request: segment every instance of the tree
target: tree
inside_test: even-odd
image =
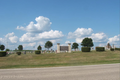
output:
[[[10,49],[6,49],[5,51],[10,51]]]
[[[51,41],[47,41],[45,44],[45,48],[48,48],[49,51],[49,47],[50,49],[53,45]]]
[[[91,38],[84,38],[81,44],[82,46],[86,47],[90,47],[94,46],[94,45]]]
[[[17,48],[15,48],[15,51],[17,51]]]
[[[78,48],[79,44],[77,43],[73,43],[72,48],[72,49],[76,50]]]
[[[36,48],[39,50],[43,49],[42,48],[40,45]]]
[[[0,50],[4,51],[3,50],[5,49],[5,46],[4,45],[0,45]]]
[[[18,48],[18,50],[23,50],[23,46],[21,45],[19,45]]]

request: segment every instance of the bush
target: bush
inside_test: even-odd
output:
[[[120,48],[115,48],[115,50],[120,50]]]
[[[0,51],[0,57],[3,57],[7,55],[6,51]]]
[[[91,48],[90,50],[90,47],[83,47],[81,48],[82,52],[90,52]]]
[[[40,50],[36,50],[35,53],[36,54],[41,54],[41,51]]]
[[[96,47],[96,51],[105,51],[105,48],[103,47]]]
[[[21,55],[21,52],[17,52],[18,55]]]
[[[114,51],[114,48],[109,49],[112,51]]]

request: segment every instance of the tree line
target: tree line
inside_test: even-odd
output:
[[[91,38],[84,38],[82,42],[81,41],[81,46],[86,47],[90,47],[94,46],[93,42]],[[46,42],[44,47],[48,49],[49,51],[49,47],[50,49],[53,45],[54,44],[50,41],[48,41]],[[72,49],[76,50],[77,49],[78,49],[79,44],[75,42],[72,44]],[[5,46],[4,45],[0,45],[0,50],[4,50],[5,48]],[[19,45],[18,48],[18,50],[23,50],[23,46],[21,45]],[[37,50],[42,50],[42,47],[39,45],[37,48]],[[9,49],[5,49],[8,51],[9,51]],[[15,50],[17,50],[16,48]]]
[[[93,42],[91,38],[84,38],[82,42],[81,41],[81,46],[86,47],[90,47],[94,46]],[[48,41],[46,42],[44,47],[48,49],[49,51],[49,47],[50,49],[53,45],[54,44],[50,41]],[[79,44],[75,42],[72,44],[72,49],[74,49],[74,50],[78,49]],[[23,50],[23,46],[21,45],[19,45],[18,48],[18,50]],[[37,50],[42,50],[42,47],[39,45],[37,48]]]

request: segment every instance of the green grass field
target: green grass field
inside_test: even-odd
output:
[[[60,53],[56,54],[54,53],[47,53],[38,55],[33,53],[21,54],[20,56],[16,54],[12,54],[8,55],[5,57],[0,57],[0,69],[15,68],[28,68],[45,67],[49,67],[66,66],[73,66],[84,65],[101,64],[119,63],[120,63],[120,51],[110,51],[98,52],[94,51],[88,52],[82,52],[78,51],[80,52],[64,53]]]

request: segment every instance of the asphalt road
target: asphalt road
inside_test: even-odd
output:
[[[16,69],[0,69],[0,80],[120,80],[120,64],[104,64],[100,65],[78,66],[64,67],[60,67],[44,68],[32,68]]]

